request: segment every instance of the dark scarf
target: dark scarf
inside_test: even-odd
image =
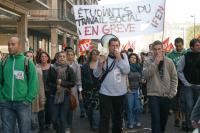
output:
[[[66,70],[69,66],[68,67],[67,63],[63,64],[58,64],[60,63],[56,62],[54,67],[55,67],[57,74],[57,79],[58,79],[66,80],[66,72],[65,72]],[[60,87],[56,92],[54,103],[57,104],[63,103],[64,102],[64,98],[66,89],[67,89],[69,88],[65,88],[61,86]]]
[[[160,61],[159,65],[158,63],[158,68],[161,80],[162,78],[163,80],[164,74],[164,61]]]
[[[68,67],[68,66],[67,62],[63,64],[61,64],[57,62],[55,64],[56,67],[62,67],[60,68],[67,67]]]
[[[130,68],[131,72],[137,72],[141,73],[142,72],[142,68],[140,64],[138,63],[130,63]]]
[[[116,57],[114,55],[110,54],[108,55],[111,59],[115,59]]]

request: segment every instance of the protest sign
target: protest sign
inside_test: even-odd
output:
[[[80,40],[78,45],[79,51],[81,55],[85,54],[85,53],[88,49],[89,51],[93,48],[92,41],[91,39],[84,39]]]
[[[103,35],[108,34],[113,34],[119,37],[123,37],[139,35],[143,35],[150,34],[158,32],[160,32],[163,30],[165,10],[165,0],[143,0],[126,4],[100,5],[75,5],[73,6],[76,24],[77,26],[77,32],[79,36],[80,39],[100,39]]]
[[[126,42],[121,44],[121,49],[124,50],[129,50],[127,49],[132,48],[134,52],[135,48],[136,41],[128,40]]]

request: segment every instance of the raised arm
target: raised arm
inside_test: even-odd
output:
[[[158,66],[157,65],[153,60],[149,59],[148,59],[144,61],[143,68],[143,77],[145,80],[149,80],[155,73]]]
[[[99,59],[98,59],[96,67],[93,72],[93,75],[97,78],[101,76],[103,71],[103,67],[106,61],[106,57],[104,55],[100,55]]]
[[[115,63],[117,63],[117,67],[121,69],[119,70],[123,73],[121,74],[128,74],[130,71],[130,66],[128,60],[127,55],[123,53],[123,58],[122,58]]]

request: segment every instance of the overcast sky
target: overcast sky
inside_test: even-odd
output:
[[[193,20],[195,20],[191,17],[189,16],[194,15],[195,15],[196,21],[196,23],[200,23],[200,0],[166,0],[166,15],[165,20],[168,22],[189,22],[193,23]],[[100,4],[108,4],[119,3],[123,2],[140,1],[138,0],[100,0],[99,3]]]

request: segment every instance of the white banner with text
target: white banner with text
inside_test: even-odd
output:
[[[140,0],[142,1],[127,3],[128,4],[99,5],[75,5],[73,6],[76,24],[77,26],[77,32],[79,36],[80,39],[100,39],[103,35],[108,34],[113,34],[119,37],[123,37],[141,35],[146,35],[154,33],[161,32],[163,29],[164,24],[165,6],[165,0]]]

